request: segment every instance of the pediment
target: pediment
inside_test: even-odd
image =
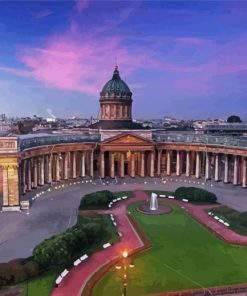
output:
[[[102,142],[104,144],[119,144],[117,145],[124,144],[142,144],[142,145],[146,144],[150,145],[150,143],[154,143],[153,142],[149,140],[139,136],[131,134],[127,134],[123,135],[119,135],[108,139]]]

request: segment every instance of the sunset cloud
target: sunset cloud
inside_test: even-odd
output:
[[[79,38],[72,38],[68,36],[50,38],[44,48],[23,48],[17,55],[18,59],[30,70],[22,73],[20,70],[10,69],[1,69],[22,76],[29,75],[47,85],[61,89],[81,92],[92,95],[96,95],[105,82],[107,78],[111,79],[111,73],[114,67],[116,52],[118,57],[120,68],[120,72],[122,76],[130,75],[138,69],[145,66],[145,60],[149,59],[145,52],[138,54],[136,50],[129,51],[122,43],[121,38],[116,37],[84,40]]]
[[[117,56],[121,78],[127,82],[133,92],[133,97],[143,102],[135,108],[142,116],[143,108],[148,115],[154,102],[161,107],[159,112],[174,112],[180,108],[180,114],[184,113],[187,107],[185,101],[196,107],[186,111],[194,113],[204,106],[214,111],[213,105],[222,113],[221,100],[227,101],[230,111],[240,100],[245,107],[238,110],[246,109],[247,75],[247,36],[246,31],[247,3],[236,4],[225,2],[220,3],[200,1],[195,5],[184,1],[177,2],[153,1],[113,1],[107,2],[78,0],[80,1],[65,1],[58,5],[51,1],[26,4],[27,9],[22,11],[23,4],[18,4],[19,0],[12,3],[13,10],[9,10],[9,5],[4,3],[1,6],[0,36],[2,41],[0,45],[0,79],[13,81],[12,90],[18,85],[18,90],[12,100],[17,100],[20,92],[24,93],[21,97],[24,108],[28,108],[26,96],[36,97],[36,104],[48,103],[45,107],[53,104],[52,108],[58,106],[63,95],[63,104],[67,103],[71,110],[83,109],[85,113],[92,114],[98,107],[96,98],[106,81],[111,78]],[[5,99],[7,94],[11,97],[8,85],[4,84],[5,92],[0,98]],[[24,92],[25,84],[29,93]]]

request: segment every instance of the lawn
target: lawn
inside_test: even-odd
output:
[[[170,214],[158,216],[150,216],[139,213],[135,209],[138,203],[129,206],[129,209],[141,227],[148,238],[152,243],[153,247],[144,253],[136,256],[135,261],[135,268],[129,271],[128,290],[128,296],[135,296],[168,291],[217,286],[222,285],[237,284],[246,282],[247,276],[247,248],[239,246],[229,245],[219,239],[207,229],[197,222],[181,209],[172,205],[173,210]],[[120,276],[115,269],[111,269],[96,286],[94,290],[93,296],[121,295],[122,288],[122,284]]]
[[[55,267],[45,272],[40,275],[29,280],[14,286],[23,288],[23,292],[20,293],[19,296],[24,296],[28,295],[37,296],[49,296],[52,289],[54,287],[55,281],[59,274],[66,268],[69,266],[55,266]],[[104,227],[104,234],[101,240],[96,244],[92,245],[89,249],[83,250],[83,247],[80,254],[75,254],[75,260],[83,254],[86,253],[89,255],[101,249],[103,244],[108,242],[112,243],[118,241],[119,237],[114,226],[113,225],[109,215],[97,215],[89,218],[81,216],[78,216],[77,225],[80,226],[88,220],[103,223]]]
[[[247,235],[247,212],[243,212],[241,213],[233,209],[229,208],[225,206],[221,206],[223,207],[214,208],[210,210],[207,210],[207,212],[211,212],[210,211],[225,221],[226,221],[230,224],[230,228],[237,233],[238,233],[241,235]]]

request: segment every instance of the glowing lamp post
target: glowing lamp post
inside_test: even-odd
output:
[[[132,261],[128,256],[128,251],[123,251],[121,255],[121,260],[118,265],[115,266],[117,270],[123,269],[123,296],[127,296],[127,272],[128,268],[134,268],[135,266]]]

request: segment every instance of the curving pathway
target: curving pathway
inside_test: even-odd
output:
[[[117,224],[117,230],[122,233],[121,240],[109,248],[100,251],[90,256],[87,260],[71,270],[60,285],[52,291],[52,296],[80,296],[83,289],[88,280],[92,277],[95,272],[110,261],[118,257],[122,250],[128,248],[128,250],[134,250],[144,245],[143,244],[126,215],[126,206],[131,203],[144,200],[148,198],[147,193],[140,191],[135,191],[134,194],[135,194],[134,198],[120,202],[117,207],[110,210],[104,211],[97,211],[100,213],[111,213],[115,216]]]
[[[136,190],[134,193],[134,198],[122,201],[116,207],[109,210],[98,211],[98,213],[114,214],[117,222],[117,230],[122,233],[121,240],[109,248],[98,252],[92,255],[88,260],[73,268],[59,286],[52,291],[52,296],[80,296],[83,289],[88,281],[94,274],[98,270],[112,260],[117,258],[122,250],[126,248],[133,250],[143,246],[143,243],[136,232],[126,215],[126,208],[128,204],[139,201],[147,200],[150,197],[144,191]],[[247,237],[239,235],[234,232],[207,215],[204,210],[208,208],[212,208],[212,205],[208,206],[199,206],[188,204],[175,200],[170,200],[164,199],[169,203],[174,204],[182,208],[199,222],[214,232],[222,239],[230,243],[243,245],[247,245]]]

